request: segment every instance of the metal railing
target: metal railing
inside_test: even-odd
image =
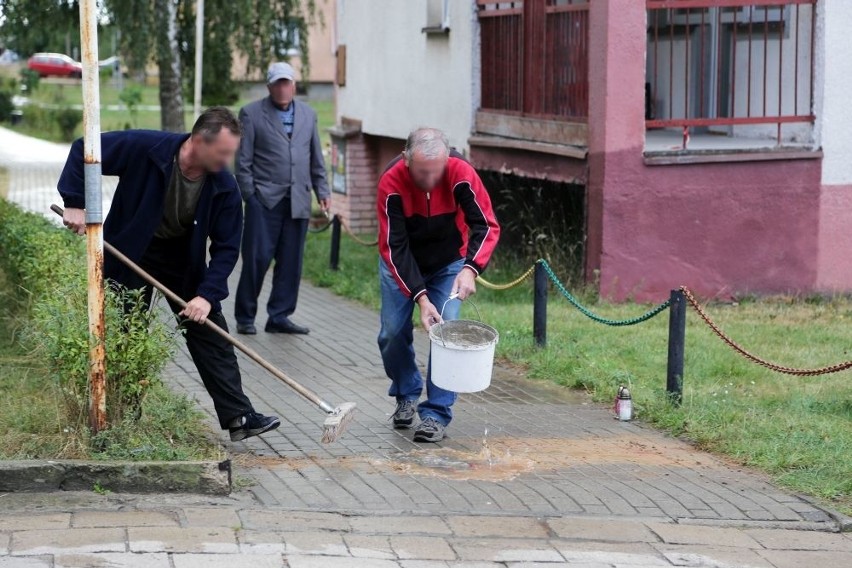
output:
[[[502,2],[491,0],[477,0],[481,42],[481,108],[534,117],[562,120],[586,119],[588,112],[588,60],[589,0],[531,0]]]
[[[691,131],[702,129],[731,136],[775,137],[778,142],[804,140],[815,118],[813,112],[814,88],[814,47],[817,0],[645,0],[648,11],[648,50],[647,75],[649,104],[646,113],[646,127],[651,128],[683,128],[685,149]]]

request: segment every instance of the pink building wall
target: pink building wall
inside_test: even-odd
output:
[[[669,290],[684,284],[703,296],[727,298],[737,294],[810,291],[816,287],[820,268],[819,243],[845,237],[840,230],[852,210],[852,193],[828,192],[821,196],[821,159],[652,166],[644,164],[644,67],[646,43],[644,2],[629,0],[605,0],[591,3],[590,45],[600,64],[591,66],[589,157],[587,277],[599,279],[601,294],[615,300],[631,299],[657,301],[667,298]],[[825,212],[844,210],[841,223]],[[846,273],[835,277],[839,284],[852,282]],[[833,220],[823,224],[820,232],[820,218]]]

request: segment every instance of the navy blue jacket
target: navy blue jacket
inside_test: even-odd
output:
[[[135,262],[140,261],[162,220],[165,197],[175,158],[181,145],[190,135],[144,130],[129,130],[102,134],[102,169],[104,175],[120,176],[119,182],[104,227],[104,238]],[[208,175],[200,196],[190,240],[189,266],[183,289],[174,291],[188,300],[195,296],[201,296],[211,303],[213,312],[221,311],[221,303],[228,295],[227,280],[238,260],[243,218],[241,197],[234,176],[228,170]],[[85,208],[83,144],[81,138],[73,143],[65,166],[58,183],[58,189],[67,208]],[[105,255],[104,276],[126,286],[135,281],[130,270],[110,255]],[[208,237],[210,241],[210,262],[206,262]]]

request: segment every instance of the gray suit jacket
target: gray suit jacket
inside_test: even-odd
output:
[[[311,189],[319,200],[330,196],[315,111],[307,104],[294,100],[294,129],[290,138],[286,135],[276,110],[268,97],[244,106],[239,113],[243,134],[236,162],[236,176],[243,198],[247,199],[256,194],[261,203],[271,209],[286,195],[288,187],[291,203],[292,218],[308,219],[311,213]]]

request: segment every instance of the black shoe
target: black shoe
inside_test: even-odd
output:
[[[247,335],[256,335],[257,331],[254,324],[237,324],[237,333]]]
[[[432,443],[439,442],[444,439],[446,427],[435,419],[430,417],[429,417],[422,421],[420,425],[415,432],[413,440],[416,442],[427,442]]]
[[[259,413],[252,412],[234,420],[241,425],[229,427],[230,437],[232,442],[240,441],[250,437],[259,435],[275,429],[280,426],[280,418],[273,416],[265,416]]]
[[[265,330],[268,333],[306,334],[310,332],[309,328],[297,325],[287,318],[286,317],[275,321],[270,320],[266,323]]]
[[[393,426],[396,429],[407,429],[412,427],[416,413],[415,408],[415,401],[409,400],[404,400],[397,403],[396,410],[392,416]]]

